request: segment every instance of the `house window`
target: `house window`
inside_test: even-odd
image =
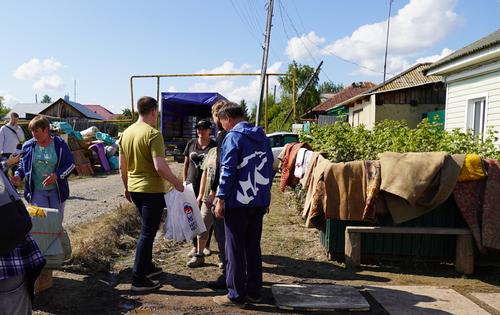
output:
[[[352,126],[355,127],[359,126],[361,123],[361,114],[363,110],[364,109],[361,109],[353,111],[352,120]]]
[[[479,98],[469,99],[467,106],[467,112],[466,129],[472,130],[473,134],[476,135],[480,134],[484,134],[485,128],[486,106],[486,97],[481,97]]]

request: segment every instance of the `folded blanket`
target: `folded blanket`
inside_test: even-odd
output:
[[[447,200],[450,196],[454,188],[466,155],[456,155],[450,156],[442,152],[432,152],[430,153],[384,153],[380,155],[381,171],[381,188],[384,192],[384,196],[390,213],[395,223],[397,224],[414,219],[432,210]]]

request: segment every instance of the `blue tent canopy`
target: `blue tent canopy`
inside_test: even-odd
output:
[[[205,117],[210,116],[211,106],[219,100],[226,100],[223,96],[217,93],[176,93],[164,92],[161,94],[162,114],[172,114],[178,116],[200,116]]]
[[[202,118],[211,118],[211,108],[214,103],[220,100],[227,100],[223,96],[217,93],[177,93],[163,92],[161,95],[161,103],[162,107],[161,112],[160,127],[164,138],[167,143],[171,143],[176,142],[179,148],[183,148],[185,142],[178,139],[189,139],[196,137],[196,121]],[[215,127],[213,131],[215,134]],[[174,139],[178,140],[177,143]]]

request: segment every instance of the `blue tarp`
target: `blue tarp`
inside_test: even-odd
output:
[[[221,95],[217,93],[177,93],[163,92],[161,94],[162,114],[172,114],[178,116],[204,116],[206,117],[211,115],[210,110],[212,105],[217,101],[225,98]]]
[[[220,100],[226,100],[223,96],[217,93],[175,93],[163,92],[161,95],[161,103],[162,107],[161,112],[160,127],[164,138],[167,143],[171,143],[173,139],[190,139],[196,136],[196,132],[195,125],[198,120],[202,118],[206,118],[211,119],[211,108],[214,103]],[[180,141],[178,144],[179,148],[183,148],[185,141]],[[215,127],[213,131],[215,134]]]

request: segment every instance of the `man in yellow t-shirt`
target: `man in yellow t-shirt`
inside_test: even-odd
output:
[[[138,121],[126,129],[119,140],[120,155],[120,175],[125,188],[124,194],[127,200],[135,204],[141,217],[141,231],[137,246],[133,270],[132,291],[145,291],[157,289],[162,286],[158,281],[154,281],[149,278],[161,273],[162,269],[152,265],[152,249],[155,236],[161,221],[162,213],[165,206],[164,195],[166,189],[164,180],[168,180],[179,192],[184,189],[181,181],[173,174],[165,160],[165,154],[163,138],[160,132],[152,127],[156,122],[158,115],[158,102],[153,98],[144,96],[140,98],[137,103],[139,115]]]

